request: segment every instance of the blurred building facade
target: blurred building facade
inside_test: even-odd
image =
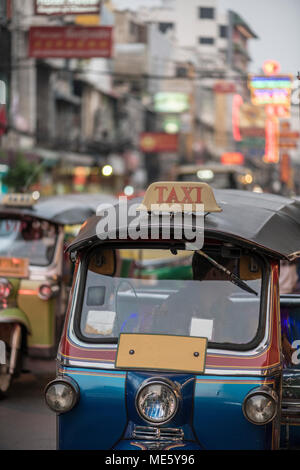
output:
[[[43,169],[40,189],[46,193],[91,190],[122,192],[125,186],[131,186],[138,191],[154,180],[172,177],[172,170],[178,163],[218,163],[224,153],[239,152],[244,155],[246,164],[261,173],[264,144],[263,135],[248,138],[253,127],[260,126],[260,112],[251,110],[248,83],[250,57],[248,48],[249,42],[258,38],[251,26],[234,11],[221,11],[219,0],[163,0],[160,8],[142,8],[136,11],[118,9],[112,0],[103,0],[100,15],[51,17],[34,15],[34,0],[0,0],[0,30],[1,50],[0,81],[6,85],[6,115],[0,110],[0,131],[1,163],[13,166],[17,153],[22,152],[28,160],[37,161]],[[113,27],[113,58],[67,59],[36,59],[28,57],[28,33],[31,26],[100,25]],[[144,135],[151,140],[176,141],[176,147],[146,148],[141,144]],[[245,138],[241,141],[237,136],[242,130],[236,128],[235,115],[244,112]],[[297,161],[297,148],[290,153],[291,162]],[[102,168],[109,165],[108,176],[103,176]]]

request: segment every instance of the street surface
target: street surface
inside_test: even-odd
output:
[[[55,377],[55,360],[30,360],[26,365],[28,372],[22,374],[12,385],[8,397],[0,401],[0,450],[55,450],[56,446],[56,419],[55,414],[50,411],[45,403],[44,399],[43,390],[47,383]]]

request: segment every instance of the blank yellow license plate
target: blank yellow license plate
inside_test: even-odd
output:
[[[18,258],[10,257],[12,258],[4,257],[0,257],[0,275],[4,277],[9,277],[24,278],[28,277],[29,261],[27,258]]]
[[[122,369],[160,370],[182,372],[190,372],[200,374],[204,372],[207,346],[207,338],[165,335],[143,334],[124,334],[120,335],[115,367]]]

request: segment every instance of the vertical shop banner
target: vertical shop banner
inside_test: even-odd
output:
[[[4,81],[0,80],[0,138],[6,131],[7,122],[6,103],[6,84]]]
[[[94,14],[100,13],[101,4],[101,0],[34,0],[35,8],[35,15],[61,15]]]
[[[29,57],[38,58],[94,58],[92,57],[108,58],[112,58],[112,36],[113,32],[112,27],[106,26],[91,26],[87,27],[75,26],[55,26],[51,27],[31,27],[29,33]]]
[[[291,163],[289,154],[283,153],[280,159],[280,177],[281,181],[287,184],[290,180],[291,176]]]
[[[266,121],[266,129],[265,127],[266,137],[265,152],[264,161],[267,163],[278,163],[279,159],[279,122],[277,118],[268,118]]]
[[[228,143],[227,140],[227,95],[224,93],[219,93],[219,92],[215,94],[215,116],[214,137],[214,141],[216,146],[222,148],[226,148]]]

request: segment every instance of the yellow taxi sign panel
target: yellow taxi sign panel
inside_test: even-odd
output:
[[[151,184],[146,191],[142,205],[139,210],[155,211],[159,205],[160,210],[175,212],[198,212],[202,204],[204,212],[221,212],[222,210],[217,203],[212,188],[207,183],[197,182],[157,182]]]
[[[8,206],[25,207],[31,207],[38,201],[31,195],[33,194],[24,194],[20,193],[22,194],[6,194],[1,201],[2,205]]]

